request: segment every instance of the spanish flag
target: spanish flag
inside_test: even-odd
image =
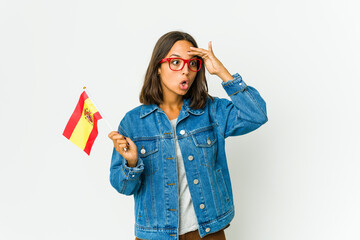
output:
[[[72,142],[83,150],[89,155],[93,144],[98,134],[97,125],[98,120],[102,119],[102,117],[84,90],[78,102],[76,107],[64,130],[63,135],[67,138]]]

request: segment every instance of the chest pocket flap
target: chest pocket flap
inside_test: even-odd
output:
[[[193,134],[193,136],[194,142],[197,147],[212,147],[215,143],[217,140],[215,136],[214,132],[212,128],[196,133]]]
[[[151,175],[155,173],[158,169],[158,164],[159,160],[158,156],[159,148],[159,140],[155,139],[151,139],[153,140],[133,140],[137,147],[138,155],[143,161],[144,163],[144,171],[145,175]]]
[[[212,126],[204,129],[200,131],[195,132],[192,136],[198,155],[199,153],[198,158],[200,159],[200,163],[205,166],[210,167],[214,166],[216,160],[217,150],[217,139],[216,135]]]

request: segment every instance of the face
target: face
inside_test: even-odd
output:
[[[181,96],[185,95],[190,88],[195,79],[197,72],[192,72],[188,67],[186,63],[182,70],[174,71],[169,68],[169,62],[164,62],[159,66],[158,72],[160,76],[161,84],[163,90],[163,94],[172,94],[181,95]],[[170,58],[177,57],[185,59],[189,59],[194,58],[187,54],[193,44],[188,41],[184,40],[179,40],[173,45],[168,54],[163,58]]]

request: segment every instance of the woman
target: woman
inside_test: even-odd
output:
[[[156,44],[149,64],[140,96],[142,105],[128,112],[120,123],[118,131],[109,132],[109,138],[113,140],[114,146],[110,171],[110,180],[113,187],[120,193],[127,195],[134,195],[135,205],[135,231],[136,239],[154,239],[158,240],[177,239],[225,239],[224,231],[234,216],[233,196],[225,151],[225,138],[248,133],[258,128],[267,121],[266,104],[256,89],[246,85],[239,74],[231,75],[213,53],[211,41],[208,45],[208,50],[199,48],[194,40],[188,33],[173,31],[162,36]],[[222,85],[232,101],[209,96],[205,73],[205,67],[210,74],[217,75],[222,81]]]

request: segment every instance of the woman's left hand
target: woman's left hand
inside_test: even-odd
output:
[[[212,49],[212,45],[211,40],[208,44],[208,50],[202,49],[203,48],[190,47],[190,51],[188,51],[188,54],[193,56],[197,56],[201,57],[204,61],[204,64],[209,73],[213,75],[217,75],[224,80],[224,76],[226,80],[230,80],[229,75],[231,79],[232,77],[231,75],[224,66],[215,56]]]

